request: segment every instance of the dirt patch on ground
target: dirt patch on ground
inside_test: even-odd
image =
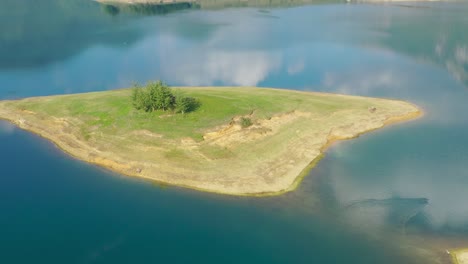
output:
[[[151,132],[152,131],[144,130],[136,130],[132,132],[131,135],[139,136],[143,136],[151,138],[162,138],[163,136],[163,135]]]
[[[206,143],[217,145],[224,147],[230,147],[237,144],[250,142],[261,139],[261,138],[274,135],[278,132],[280,128],[297,119],[303,117],[310,117],[311,113],[296,111],[291,111],[291,112],[279,114],[267,119],[255,119],[253,112],[251,115],[234,117],[229,124],[226,125],[204,134],[203,137]],[[241,123],[242,117],[251,120],[252,124],[247,127],[243,127]]]

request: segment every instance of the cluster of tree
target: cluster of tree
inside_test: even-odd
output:
[[[187,97],[180,93],[174,93],[170,87],[160,81],[148,83],[144,88],[136,84],[132,93],[132,102],[134,107],[138,110],[142,110],[149,112],[160,110],[166,111],[169,110],[179,113],[187,113],[196,110],[200,106],[200,102],[196,99],[192,97]]]

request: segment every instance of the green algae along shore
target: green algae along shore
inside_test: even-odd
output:
[[[175,89],[181,93],[198,99],[202,105],[194,112],[183,114],[160,111],[149,113],[135,110],[132,105],[130,89],[67,95],[39,97],[0,102],[0,118],[11,121],[21,128],[38,134],[50,140],[66,152],[79,159],[102,166],[126,175],[141,177],[164,183],[206,191],[234,195],[271,195],[293,190],[300,181],[301,177],[322,154],[326,147],[336,140],[348,139],[393,123],[418,118],[422,113],[415,105],[402,101],[331,94],[251,87],[183,87]],[[249,120],[249,126],[243,125],[241,120]]]

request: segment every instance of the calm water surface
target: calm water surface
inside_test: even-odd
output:
[[[364,5],[334,3],[307,6],[212,9],[202,7],[157,15],[152,12],[104,7],[87,0],[1,0],[0,8],[0,99],[114,89],[161,78],[172,85],[251,85],[405,99],[420,105],[426,111],[423,119],[371,133],[357,139],[336,144],[296,191],[279,197],[261,198],[240,198],[209,194],[173,187],[162,187],[149,182],[121,176],[67,157],[45,140],[20,130],[5,122],[0,123],[0,263],[396,263],[449,263],[445,248],[468,247],[468,47],[468,3],[427,3],[388,5]]]

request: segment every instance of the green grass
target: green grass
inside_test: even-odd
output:
[[[226,148],[218,146],[204,145],[200,150],[201,153],[207,157],[211,159],[223,159],[232,158],[236,155],[233,152]]]
[[[158,111],[150,113],[135,110],[132,106],[130,97],[131,93],[130,89],[51,97],[46,100],[42,98],[33,98],[17,102],[15,107],[59,118],[76,118],[78,124],[81,128],[82,137],[88,139],[93,136],[91,129],[101,131],[99,132],[124,135],[134,130],[146,130],[162,135],[166,138],[176,139],[186,137],[190,137],[196,140],[201,140],[203,134],[206,130],[229,122],[232,117],[249,114],[254,111],[256,118],[268,118],[277,113],[301,109],[309,111],[314,111],[320,114],[326,114],[348,106],[349,100],[342,100],[338,97],[333,99],[316,96],[307,96],[305,99],[303,94],[299,93],[253,88],[248,89],[244,88],[218,89],[214,88],[179,88],[185,95],[194,97],[201,101],[201,105],[196,111],[185,114],[175,114],[169,111]]]

